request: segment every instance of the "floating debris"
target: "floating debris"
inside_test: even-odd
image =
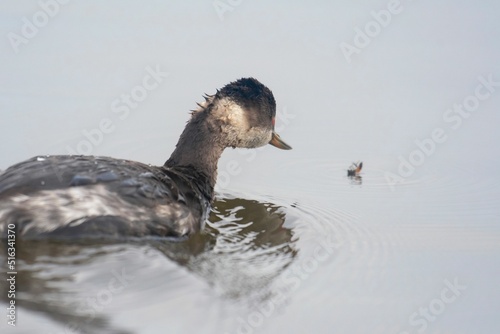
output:
[[[361,171],[363,166],[363,162],[359,162],[357,163],[352,163],[352,164],[347,171],[347,175],[350,176],[359,176],[359,175]]]

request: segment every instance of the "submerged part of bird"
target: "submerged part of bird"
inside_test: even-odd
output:
[[[353,162],[347,171],[347,175],[350,176],[359,176],[363,166],[363,162]]]
[[[137,162],[107,157],[81,156],[57,156],[35,157],[12,166],[0,174],[0,237],[7,238],[9,230],[14,226],[17,236],[27,238],[80,238],[89,237],[98,238],[131,236],[136,237],[152,236],[159,237],[185,237],[202,230],[214,196],[218,160],[226,147],[254,148],[269,144],[284,150],[292,149],[274,131],[276,104],[271,90],[254,78],[243,78],[228,84],[212,95],[205,96],[205,100],[193,113],[181,135],[174,151],[163,166],[153,166]]]

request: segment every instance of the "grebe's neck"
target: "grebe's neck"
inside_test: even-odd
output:
[[[180,137],[175,149],[170,157],[165,164],[166,167],[192,167],[198,171],[206,175],[213,190],[217,176],[217,165],[220,157],[226,146],[221,142],[220,133],[211,118],[209,110],[203,110],[195,111]]]

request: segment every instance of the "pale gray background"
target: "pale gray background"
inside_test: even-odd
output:
[[[400,242],[407,255],[387,272],[397,272],[400,265],[411,269],[388,279],[389,292],[381,297],[375,290],[354,298],[364,279],[340,287],[310,280],[301,297],[292,298],[290,305],[263,327],[266,332],[288,331],[398,333],[402,330],[416,331],[406,322],[407,316],[439,294],[443,280],[457,277],[469,287],[460,304],[450,306],[443,317],[430,325],[427,333],[496,333],[500,327],[497,315],[499,307],[498,270],[499,259],[500,139],[500,88],[454,131],[442,118],[445,111],[474,93],[480,75],[500,81],[500,3],[496,1],[401,1],[402,11],[348,63],[339,46],[342,42],[353,44],[356,27],[362,28],[373,19],[369,12],[386,9],[390,1],[232,1],[236,4],[220,18],[212,1],[69,1],[16,55],[7,36],[10,32],[20,34],[24,17],[30,19],[40,8],[38,1],[3,1],[0,5],[0,170],[38,154],[67,154],[67,146],[75,147],[83,138],[82,131],[97,127],[103,118],[111,118],[116,126],[91,153],[162,165],[170,154],[197,100],[234,79],[253,75],[273,90],[280,112],[286,111],[291,117],[286,124],[278,118],[281,135],[294,149],[286,152],[269,146],[257,152],[255,159],[229,149],[219,163],[221,172],[234,159],[242,169],[217,189],[224,192],[251,192],[314,203],[314,207],[332,207],[356,213],[366,225],[378,226],[387,231],[401,227],[408,236],[417,236],[413,243]],[[428,138],[436,127],[445,129],[448,138],[406,182],[423,184],[425,189],[391,191],[384,176],[386,172],[398,173],[399,156],[406,158],[416,149],[415,140]],[[157,67],[170,74],[124,121],[111,111],[111,102],[142,82],[147,67]],[[341,178],[349,164],[357,159],[365,161],[365,179],[362,187],[354,188]],[[202,309],[173,316],[168,321],[172,324],[199,317]],[[164,313],[159,309],[147,313],[159,323],[148,328],[147,332],[158,330]],[[357,277],[370,279],[370,262],[361,262]],[[375,315],[367,305],[377,309],[390,304],[390,310]],[[124,324],[134,321],[124,316],[114,320]],[[336,301],[339,291],[347,295]],[[34,326],[38,322],[34,316],[29,322]],[[374,276],[385,279],[386,272]],[[329,277],[320,271],[318,277]]]

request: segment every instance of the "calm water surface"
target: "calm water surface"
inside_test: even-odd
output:
[[[308,183],[309,189],[302,189],[297,195],[267,196],[260,193],[219,193],[205,230],[186,241],[176,242],[161,239],[114,242],[76,242],[25,241],[18,244],[18,284],[19,322],[26,333],[43,328],[45,333],[225,333],[328,332],[385,333],[413,333],[432,325],[432,333],[473,333],[474,323],[459,320],[464,316],[478,319],[493,327],[499,292],[491,289],[499,274],[500,229],[488,213],[496,214],[499,185],[484,177],[468,183],[471,176],[460,170],[429,176],[391,190],[380,173],[365,162],[365,172],[356,180],[347,177],[341,165],[333,161],[314,161]],[[288,173],[302,173],[311,162],[287,164]],[[484,302],[492,306],[490,310],[482,308]],[[468,223],[470,214],[476,218],[473,223]],[[328,173],[316,174],[320,169]]]

